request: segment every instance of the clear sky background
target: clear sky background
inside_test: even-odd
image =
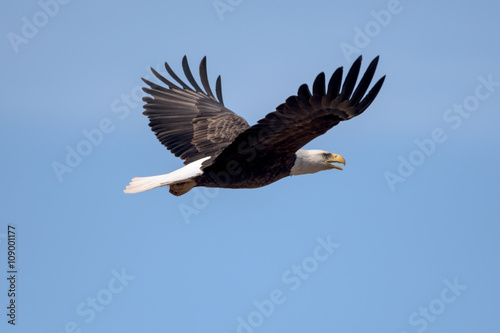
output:
[[[498,332],[500,328],[500,215],[499,164],[500,80],[499,5],[492,1],[451,2],[422,0],[342,1],[294,1],[200,0],[157,2],[40,0],[3,2],[0,6],[1,147],[0,300],[0,331],[29,333],[92,332],[264,333],[269,332]],[[388,76],[378,98],[362,116],[341,124],[306,146],[340,154],[348,160],[345,170],[288,178],[258,190],[196,190],[176,198],[164,188],[129,196],[122,192],[132,177],[167,173],[182,166],[182,162],[167,151],[152,134],[142,113],[142,77],[153,79],[148,67],[161,68],[166,60],[180,73],[182,56],[186,54],[194,70],[206,54],[211,84],[221,73],[225,105],[253,124],[324,70],[328,77],[339,66],[349,67],[359,53],[364,55],[363,70],[372,58],[381,55],[376,77]],[[7,226],[16,227],[16,326],[8,324]],[[58,174],[54,165],[65,166]]]

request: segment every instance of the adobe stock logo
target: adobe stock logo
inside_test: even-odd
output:
[[[103,288],[89,296],[83,301],[77,305],[75,312],[78,317],[76,320],[70,320],[65,323],[60,330],[52,332],[63,333],[79,333],[88,332],[88,324],[92,323],[98,315],[100,313],[104,312],[107,307],[111,306],[111,304],[116,297],[123,292],[136,277],[127,273],[124,267],[120,270],[112,269],[110,273],[112,276],[108,281],[104,288]]]
[[[215,10],[221,22],[222,21],[224,20],[224,16],[226,12],[231,12],[243,2],[243,0],[216,0],[212,3],[213,5]]]
[[[450,305],[456,301],[459,296],[461,296],[463,291],[467,289],[467,285],[459,283],[458,278],[454,277],[453,282],[447,279],[444,280],[445,287],[441,291],[438,297],[433,299],[425,306],[420,306],[419,309],[411,314],[408,319],[408,323],[415,328],[418,333],[422,333],[428,328],[429,324],[435,322],[445,311]],[[399,333],[410,333],[407,331],[402,331]]]
[[[194,194],[191,200],[191,205],[184,203],[180,203],[178,206],[179,211],[182,216],[184,222],[189,225],[191,222],[192,216],[198,216],[202,210],[208,207],[211,201],[218,196],[220,192],[220,188],[194,188],[192,191]]]
[[[398,156],[399,163],[394,172],[388,170],[384,172],[384,177],[390,190],[395,193],[397,185],[403,183],[416,172],[417,168],[424,164],[426,160],[439,150],[439,146],[448,140],[449,136],[447,133],[451,131],[441,127],[435,127],[426,138],[414,140],[415,148],[407,154]],[[469,119],[479,108],[481,103],[489,99],[500,86],[500,81],[494,81],[492,73],[486,76],[480,76],[476,79],[480,82],[476,86],[473,93],[465,97],[461,103],[454,103],[452,107],[444,111],[442,117],[443,121],[454,131],[458,130],[462,125],[465,119]]]
[[[269,296],[261,300],[256,300],[252,302],[253,308],[248,314],[236,318],[237,325],[235,331],[237,333],[253,333],[266,322],[266,320],[272,316],[280,305],[284,304],[288,299],[287,294],[297,291],[303,283],[309,279],[319,268],[323,264],[324,264],[341,245],[333,242],[329,234],[327,237],[317,237],[316,242],[317,243],[312,252],[312,255],[307,256],[300,261],[300,264],[294,264],[288,269],[283,272],[281,276],[281,281],[287,288],[276,288],[268,293]]]
[[[30,40],[36,37],[41,29],[47,25],[51,19],[55,17],[59,12],[62,5],[69,4],[70,0],[41,0],[37,2],[40,10],[36,12],[29,18],[25,16],[21,17],[22,25],[20,33],[8,32],[7,37],[15,53],[19,53],[21,44],[28,44]]]
[[[127,93],[121,94],[120,97],[113,100],[110,106],[110,110],[114,117],[106,116],[100,119],[98,123],[91,129],[84,129],[80,132],[83,138],[73,145],[66,145],[64,158],[52,161],[51,167],[59,182],[62,183],[66,177],[82,164],[82,163],[96,148],[100,146],[109,135],[114,132],[120,122],[126,121],[132,109],[138,108],[141,104],[143,95],[142,85],[136,85]],[[148,73],[143,77],[150,80],[152,75]],[[155,68],[160,68],[159,63]]]
[[[354,28],[354,35],[352,43],[342,42],[339,46],[346,60],[351,61],[359,56],[366,47],[368,47],[373,39],[380,35],[383,30],[389,26],[395,16],[403,12],[404,7],[400,0],[389,0],[386,5],[386,9],[376,10],[371,10],[369,15],[373,18],[365,24],[363,28],[356,26]]]

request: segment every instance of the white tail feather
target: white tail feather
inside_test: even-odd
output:
[[[161,175],[148,177],[137,177],[133,178],[129,185],[128,185],[124,191],[126,193],[137,193],[150,190],[155,188],[184,182],[202,174],[201,168],[202,162],[206,160],[211,157],[207,157],[191,163],[183,167],[168,174]]]
[[[165,175],[154,176],[148,177],[137,177],[133,178],[129,185],[128,185],[124,191],[126,193],[137,193],[153,189],[162,186],[169,185],[168,181],[169,175],[167,174]]]

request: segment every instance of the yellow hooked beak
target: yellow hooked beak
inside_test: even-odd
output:
[[[346,163],[344,158],[340,155],[335,154],[331,154],[331,157],[326,160],[325,162],[330,164],[332,168],[334,168],[340,170],[344,170],[339,166],[331,163],[340,163],[344,165],[344,167]]]

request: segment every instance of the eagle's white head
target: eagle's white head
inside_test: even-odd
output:
[[[318,171],[334,169],[342,170],[342,168],[334,163],[342,163],[345,167],[345,160],[342,156],[338,155],[322,150],[298,150],[296,153],[296,160],[291,170],[290,175],[312,174],[318,172]]]

